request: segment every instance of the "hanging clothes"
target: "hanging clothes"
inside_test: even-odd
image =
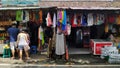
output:
[[[67,17],[65,9],[63,12],[63,17],[62,26],[62,30],[66,30],[67,21]]]
[[[32,21],[34,21],[35,23],[36,16],[35,12],[31,12],[33,13]]]
[[[107,20],[108,23],[115,23],[115,16],[113,15],[108,15]]]
[[[75,13],[71,20],[72,26],[73,27],[77,27],[77,17]]]
[[[57,19],[58,23],[57,21],[57,26],[60,26],[60,22],[59,21],[60,17],[59,13],[61,12],[59,11],[57,11]]]
[[[116,21],[117,24],[120,25],[120,15],[118,15]]]
[[[109,25],[107,24],[105,24],[105,33],[108,33],[109,29]]]
[[[22,10],[18,10],[17,12],[16,10],[16,21],[22,21],[23,19],[23,14]]]
[[[23,13],[23,20],[25,20],[26,15],[24,14],[26,14],[24,10]]]
[[[55,52],[57,55],[63,55],[65,52],[65,48],[64,44],[65,46],[64,41],[64,34],[63,33],[59,33],[59,30],[61,29],[57,29],[56,40],[56,45],[55,49],[56,47]]]
[[[56,18],[56,14],[54,12],[53,21],[53,26],[55,29],[56,25],[56,21],[57,23]]]
[[[87,20],[88,22],[88,26],[92,26],[93,24],[93,15],[94,14],[90,13],[89,12]]]
[[[46,23],[48,27],[52,25],[52,22],[51,17],[49,12],[48,12],[46,20]]]
[[[77,29],[76,36],[76,44],[81,44],[82,42],[83,37],[82,32],[82,30],[80,28],[78,31]]]
[[[29,20],[29,12],[27,11],[23,11],[23,22],[28,22]]]
[[[29,11],[25,11],[26,15],[25,20],[28,21],[29,21]]]
[[[81,22],[82,26],[87,26],[87,15],[85,14],[83,14],[82,17],[81,21],[83,22]]]
[[[59,22],[62,23],[63,21],[63,13],[65,13],[61,10],[60,12],[59,10]]]
[[[100,25],[104,23],[104,15],[102,14],[97,14],[97,25]]]
[[[80,27],[81,25],[81,15],[82,14],[78,15],[77,20],[77,27]]]
[[[40,24],[39,23],[39,16],[38,12],[35,12],[35,19],[36,23]]]
[[[97,14],[93,14],[93,25],[97,25]]]
[[[45,43],[44,38],[43,28],[40,26],[39,29],[38,33],[39,31],[38,35],[39,33],[39,39],[42,40],[42,45]]]
[[[41,24],[42,22],[43,19],[42,18],[42,10],[39,10],[39,20]]]
[[[71,33],[71,26],[68,22],[67,27],[66,31],[67,29],[67,35],[70,35]]]

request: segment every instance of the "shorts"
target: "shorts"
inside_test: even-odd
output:
[[[16,48],[17,47],[17,43],[15,42],[10,42],[10,49],[12,50]]]
[[[18,49],[21,50],[25,49],[24,48],[24,45],[18,45]]]

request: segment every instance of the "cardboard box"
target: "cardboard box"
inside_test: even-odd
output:
[[[90,45],[93,55],[101,55],[101,48],[105,46],[112,46],[114,44],[110,41],[108,41],[100,39],[91,39],[90,44]]]

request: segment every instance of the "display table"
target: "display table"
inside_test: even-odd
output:
[[[99,39],[91,39],[90,41],[90,45],[93,55],[101,55],[101,48],[105,46],[112,46],[114,44],[110,41]]]

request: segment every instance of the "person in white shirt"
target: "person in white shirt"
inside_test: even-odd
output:
[[[26,55],[26,59],[30,59],[29,58],[28,50],[30,49],[29,44],[29,38],[27,37],[29,37],[27,33],[23,30],[20,30],[22,31],[18,34],[17,41],[19,52],[20,60],[22,60],[22,52],[24,48],[24,50]]]

